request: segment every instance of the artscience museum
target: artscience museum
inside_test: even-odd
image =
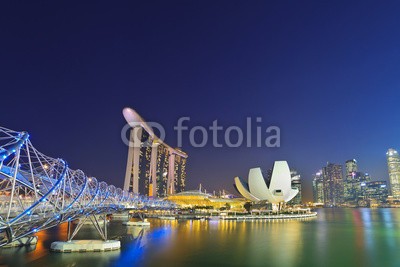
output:
[[[287,161],[275,161],[270,178],[271,179],[265,179],[260,168],[253,168],[249,170],[248,183],[244,182],[241,178],[237,177],[234,178],[234,185],[237,190],[242,196],[251,201],[256,202],[267,201],[275,206],[278,206],[289,201],[295,197],[299,192],[297,188],[291,188],[291,176],[289,167]]]

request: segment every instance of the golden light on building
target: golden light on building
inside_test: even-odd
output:
[[[180,208],[195,208],[193,207],[201,208],[201,207],[218,210],[216,209],[226,208],[230,210],[239,211],[244,211],[244,205],[247,201],[243,198],[219,198],[206,193],[201,192],[197,190],[193,191],[186,191],[182,192],[169,196],[165,199],[177,204]]]

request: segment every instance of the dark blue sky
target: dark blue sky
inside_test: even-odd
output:
[[[127,149],[119,138],[124,121],[120,110],[129,105],[148,120],[160,122],[167,127],[167,142],[174,146],[176,138],[173,127],[180,116],[191,116],[191,126],[198,124],[208,126],[216,119],[224,125],[244,126],[247,116],[262,116],[264,127],[273,124],[282,128],[281,148],[193,148],[185,145],[184,150],[188,152],[188,189],[196,187],[201,181],[209,190],[225,188],[233,192],[232,184],[234,175],[246,176],[250,167],[270,168],[274,160],[285,159],[303,175],[308,193],[311,187],[311,175],[328,161],[339,163],[351,158],[358,158],[360,169],[372,173],[373,179],[387,179],[385,152],[389,147],[400,148],[400,2],[364,1],[352,4],[347,1],[284,1],[156,1],[125,2],[95,1],[91,3],[43,1],[1,1],[0,6],[0,53],[1,127],[30,131],[32,141],[37,148],[48,155],[66,159],[73,168],[81,168],[89,174],[121,186],[125,169]]]

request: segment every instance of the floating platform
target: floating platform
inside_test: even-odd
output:
[[[286,214],[266,215],[253,215],[225,216],[221,216],[220,219],[223,220],[233,220],[242,221],[263,220],[281,220],[296,219],[300,219],[316,217],[317,216],[317,212],[309,212],[311,213],[301,214]]]
[[[66,253],[77,252],[99,252],[119,250],[121,246],[120,241],[114,240],[109,240],[105,241],[101,240],[74,240],[70,241],[56,241],[51,244],[51,251]]]
[[[158,218],[162,220],[175,220],[176,218],[172,216],[159,216]]]
[[[87,219],[81,218],[79,219],[77,219],[71,222],[74,224],[82,223],[83,221],[83,225],[93,225],[92,221],[88,218]],[[104,225],[104,219],[98,218],[97,217],[98,222],[100,225]],[[109,220],[106,220],[107,223],[109,223]]]
[[[136,222],[130,221],[122,222],[123,225],[130,226],[138,226],[143,227],[150,226],[150,222],[149,222],[146,220],[142,221],[134,221]]]
[[[20,247],[25,246],[36,245],[38,241],[38,237],[36,236],[30,236],[28,237],[23,237],[10,243],[5,245],[4,247]]]
[[[116,214],[112,214],[112,219],[114,220],[118,220],[125,219],[129,218],[129,214],[127,213],[114,213]]]

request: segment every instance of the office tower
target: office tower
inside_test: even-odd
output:
[[[347,160],[345,164],[346,166],[346,180],[351,180],[354,176],[354,175],[358,170],[357,161],[354,159],[350,159],[352,160]]]
[[[357,172],[355,176],[354,187],[353,185],[354,191],[354,198],[356,202],[365,198],[365,192],[367,184],[368,183],[372,180],[371,179],[368,173],[361,172]]]
[[[289,203],[293,205],[298,205],[302,204],[302,191],[301,180],[301,176],[297,171],[293,170],[291,170],[291,184],[292,188],[296,188],[300,191],[298,193]]]
[[[374,181],[370,182],[367,182],[365,188],[364,194],[366,199],[367,200],[372,201],[370,200],[375,200],[379,203],[385,203],[387,199],[388,195],[388,191],[387,182],[385,181]]]
[[[321,171],[319,172],[318,172],[314,175],[312,183],[313,187],[313,199],[314,203],[324,203],[324,186],[323,182],[322,171]]]
[[[400,198],[400,157],[397,151],[393,149],[389,149],[386,154],[387,156],[388,171],[389,175],[390,191],[393,198],[398,199]]]
[[[346,202],[355,201],[356,197],[355,190],[356,174],[358,170],[357,163],[358,162],[354,159],[350,159],[352,160],[347,160],[345,163],[346,171],[344,179],[344,201]]]
[[[331,206],[329,207],[338,206],[343,203],[343,178],[342,165],[338,165],[330,163],[328,163],[326,167],[323,168],[322,172],[323,176],[324,192],[324,202],[325,206]]]

